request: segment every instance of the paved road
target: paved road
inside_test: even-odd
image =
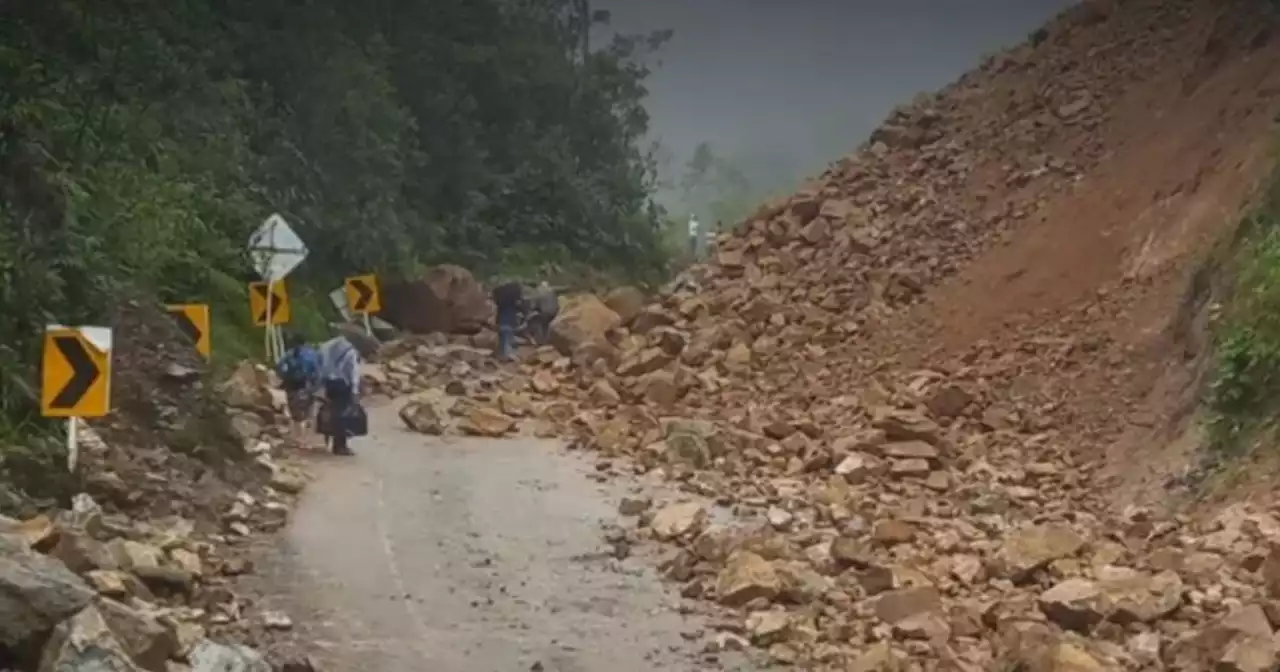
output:
[[[524,439],[503,440],[435,439],[401,430],[393,404],[370,410],[372,435],[355,445],[358,455],[353,460],[316,459],[316,481],[307,491],[278,550],[261,561],[259,576],[267,579],[268,607],[285,609],[320,644],[322,669],[382,672],[544,670],[548,672],[614,672],[707,669],[690,656],[699,646],[684,639],[699,626],[676,611],[678,601],[639,559],[619,565],[606,556],[599,523],[616,519],[612,498],[620,492],[590,480],[582,462],[550,442]]]

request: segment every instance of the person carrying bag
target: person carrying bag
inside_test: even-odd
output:
[[[368,427],[367,413],[358,400],[359,391],[361,358],[355,346],[340,333],[323,344],[320,349],[321,359],[320,379],[325,401],[322,417],[318,419],[317,423],[330,442],[334,455],[354,455],[349,445],[349,438],[367,435]]]

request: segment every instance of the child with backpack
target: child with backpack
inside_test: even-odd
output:
[[[286,352],[276,365],[276,371],[282,382],[282,386],[286,394],[288,411],[291,422],[291,432],[296,443],[301,444],[305,441],[303,432],[308,422],[319,383],[320,363],[320,353],[300,336],[293,333],[285,333]]]

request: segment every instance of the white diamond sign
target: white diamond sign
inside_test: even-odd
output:
[[[265,280],[272,282],[283,279],[306,258],[308,251],[304,243],[282,217],[278,214],[272,214],[249,238],[248,249],[256,271]]]

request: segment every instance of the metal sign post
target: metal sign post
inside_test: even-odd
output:
[[[274,325],[272,321],[272,311],[273,303],[274,283],[268,278],[266,301],[266,323],[264,331],[264,335],[265,341],[264,345],[265,353],[269,363],[274,364],[278,361],[275,352]]]
[[[273,317],[274,283],[281,281],[306,258],[308,251],[302,240],[279,214],[273,214],[249,237],[248,248],[258,274],[267,282],[266,313],[264,341],[268,359],[274,364],[284,354],[283,337]]]
[[[110,412],[110,395],[112,331],[104,327],[67,327],[55,324],[46,326],[42,371],[41,411],[45,417],[65,417],[67,421],[67,464],[69,471],[74,472],[78,463],[78,439],[79,419],[83,417],[102,417]]]
[[[72,416],[67,420],[67,464],[69,472],[74,472],[78,463],[78,417]]]

